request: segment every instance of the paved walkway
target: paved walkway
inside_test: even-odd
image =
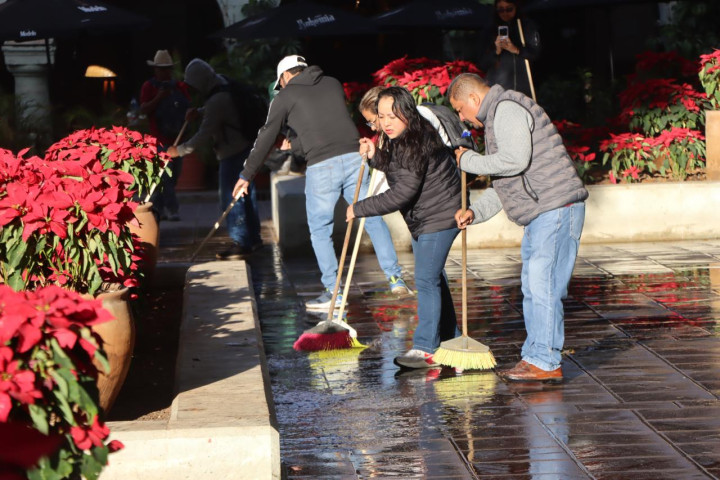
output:
[[[415,323],[415,302],[392,298],[373,255],[360,256],[352,283],[348,320],[368,348],[309,354],[293,351],[292,344],[303,331],[321,319],[307,314],[302,301],[320,291],[319,275],[313,258],[283,258],[273,242],[268,221],[263,233],[267,246],[249,258],[271,376],[273,395],[280,429],[283,464],[288,479],[426,478],[431,479],[693,479],[720,478],[720,241],[582,245],[566,304],[566,347],[563,366],[566,378],[562,385],[506,384],[492,372],[467,372],[458,376],[450,369],[402,373],[391,363],[394,356],[408,348]],[[490,346],[501,366],[515,364],[524,335],[521,306],[519,249],[471,250],[468,255],[469,335]],[[160,225],[164,259],[181,259],[204,234],[217,210],[209,195],[183,196],[184,221],[174,225]],[[460,308],[460,251],[452,251],[446,269]],[[399,255],[412,285],[413,254],[405,252]],[[223,238],[220,234],[199,258],[207,260]]]

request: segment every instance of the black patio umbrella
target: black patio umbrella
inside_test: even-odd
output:
[[[149,26],[150,22],[146,17],[93,0],[8,0],[0,5],[0,41],[10,40],[21,41],[73,36],[84,32],[94,34],[123,31],[129,28],[139,28]]]
[[[480,30],[490,27],[493,22],[493,8],[488,5],[480,4],[475,0],[415,0],[396,9],[375,16],[374,21],[381,29],[389,29],[409,27],[426,27],[446,29],[471,29]]]
[[[240,40],[246,40],[264,38],[296,38],[310,36],[329,36],[338,35],[369,34],[375,32],[375,26],[370,19],[346,10],[306,1],[301,1],[296,3],[281,5],[266,12],[246,18],[215,33],[211,36],[218,38],[232,38]]]

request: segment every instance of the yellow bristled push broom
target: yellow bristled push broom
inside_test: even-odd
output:
[[[462,253],[462,336],[442,342],[438,350],[434,353],[433,360],[440,364],[465,370],[484,370],[496,367],[496,362],[489,347],[473,339],[468,337],[467,316],[467,227],[461,231]],[[466,183],[466,173],[462,170],[461,175],[462,212],[465,213],[467,206]]]
[[[348,222],[341,254],[338,264],[338,271],[327,319],[320,322],[315,326],[302,334],[292,346],[296,351],[313,351],[330,350],[346,348],[363,347],[356,339],[357,332],[343,321],[339,315],[335,318],[335,306],[342,277],[343,268],[352,231],[353,221]],[[366,159],[363,155],[353,199],[353,204],[357,202],[363,178]],[[347,299],[343,297],[343,306]]]

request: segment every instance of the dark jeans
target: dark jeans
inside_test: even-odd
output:
[[[242,246],[248,248],[261,242],[260,231],[260,223],[254,183],[250,182],[248,193],[236,202],[226,218],[228,233],[231,239]],[[219,191],[221,212],[223,212],[231,202],[233,188],[238,179],[250,149],[249,148],[241,152],[221,160],[219,168]]]

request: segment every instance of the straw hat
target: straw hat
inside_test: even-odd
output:
[[[147,65],[154,67],[173,67],[174,63],[170,54],[167,50],[158,50],[155,55],[153,60],[147,60]]]

